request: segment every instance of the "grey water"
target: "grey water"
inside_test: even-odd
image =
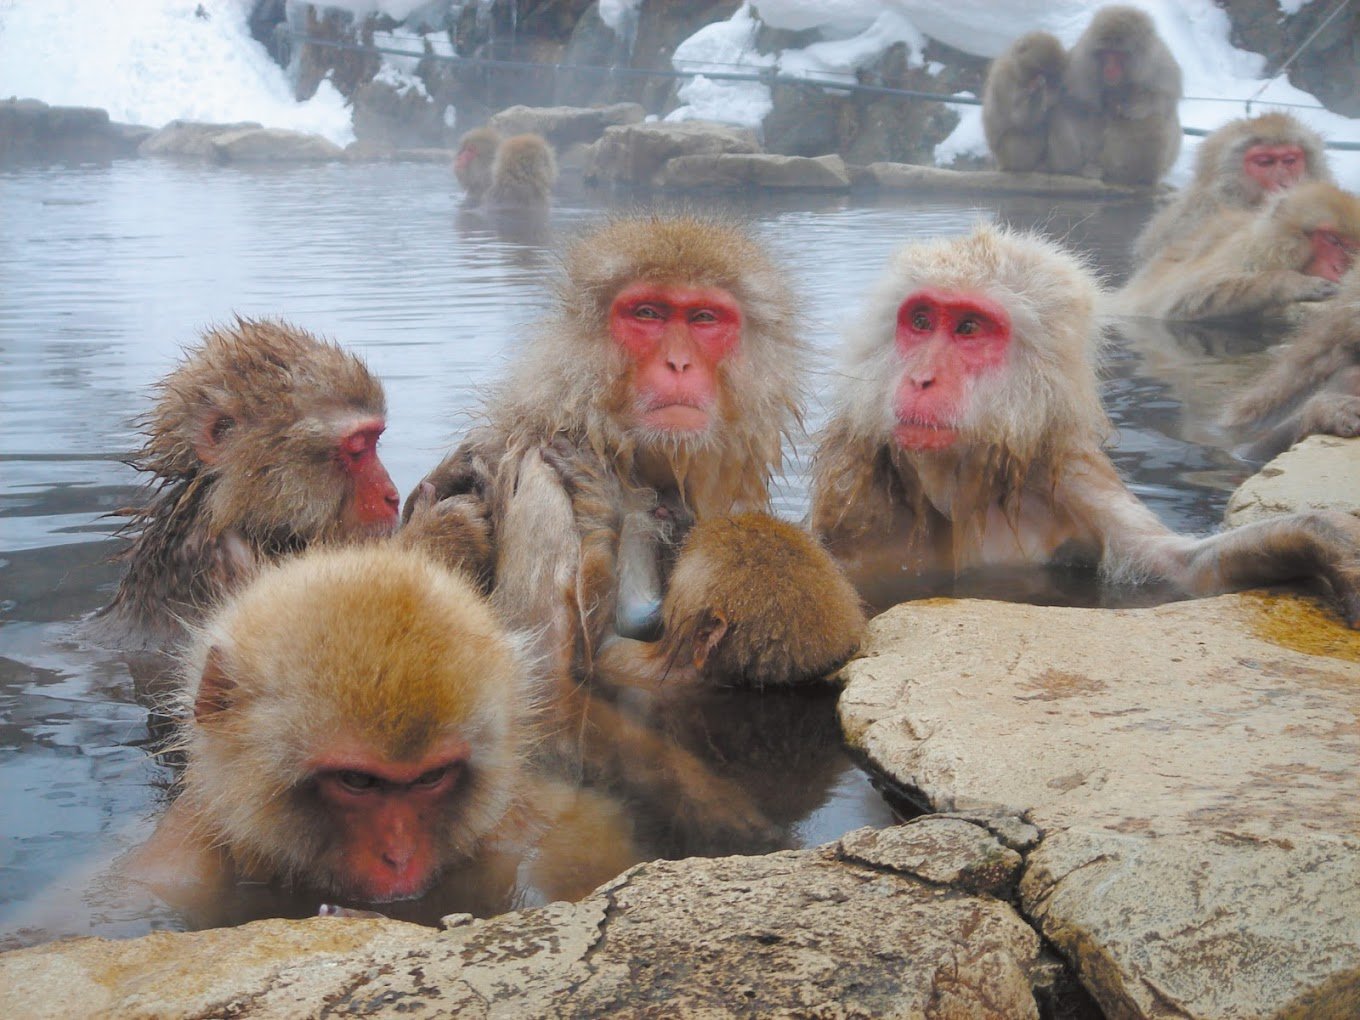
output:
[[[237,316],[280,316],[359,351],[386,386],[390,420],[380,451],[399,489],[405,494],[458,437],[481,393],[546,304],[555,242],[617,208],[636,209],[645,202],[579,191],[558,202],[547,236],[523,236],[460,209],[456,187],[443,166],[391,164],[245,170],[132,160],[99,166],[0,170],[0,944],[21,944],[59,933],[131,934],[191,924],[171,911],[126,906],[96,878],[110,861],[145,838],[167,798],[173,771],[151,752],[157,722],[128,660],[79,641],[72,623],[107,600],[117,579],[110,512],[135,499],[137,478],[120,460],[136,446],[136,417],[149,405],[150,387],[204,327]],[[686,199],[687,209],[719,208],[750,220],[793,274],[806,307],[805,334],[820,352],[834,349],[839,329],[892,251],[909,239],[961,233],[980,218],[1044,230],[1088,254],[1113,283],[1128,272],[1127,246],[1151,210],[1148,202],[1062,203],[1024,197],[791,197]],[[1111,453],[1124,478],[1167,524],[1182,531],[1207,531],[1218,525],[1228,493],[1251,471],[1232,457],[1212,423],[1223,399],[1259,366],[1268,337],[1144,330],[1114,338],[1103,393],[1117,430]],[[756,697],[732,693],[705,709],[699,722],[727,774],[747,783],[793,846],[817,845],[860,825],[889,823],[894,812],[838,745],[831,696]],[[790,453],[776,496],[776,511],[795,520],[806,510],[806,440]],[[671,835],[654,841],[657,855],[740,852],[744,846],[700,846]],[[815,430],[834,369],[827,358],[814,376],[809,428]],[[1120,595],[1061,592],[1038,597],[1106,604]],[[73,902],[60,921],[32,920],[62,898]],[[970,593],[1023,597],[998,583]]]

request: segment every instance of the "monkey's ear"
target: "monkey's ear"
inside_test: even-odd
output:
[[[693,665],[701,673],[707,661],[721,642],[727,631],[729,625],[724,615],[716,610],[709,610],[704,613],[704,617],[695,630],[694,640]]]
[[[196,456],[204,465],[211,466],[216,464],[221,458],[223,443],[227,435],[237,425],[236,418],[218,408],[211,408],[200,419],[194,434],[193,444]]]
[[[236,684],[227,671],[224,664],[224,654],[218,646],[214,645],[209,651],[202,673],[194,706],[194,717],[196,722],[202,722],[209,717],[232,706]]]

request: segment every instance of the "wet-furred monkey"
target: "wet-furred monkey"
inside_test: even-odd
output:
[[[1308,435],[1321,434],[1352,437],[1360,435],[1360,268],[1352,268],[1341,282],[1340,291],[1299,327],[1276,353],[1274,363],[1253,386],[1230,404],[1223,422],[1246,443],[1243,453],[1254,459],[1266,460]]]
[[[497,147],[491,170],[491,182],[483,201],[489,208],[510,210],[543,208],[550,204],[552,188],[557,178],[557,165],[551,146],[537,134],[526,133],[505,138]]]
[[[1360,247],[1360,198],[1324,182],[1306,182],[1276,194],[1259,210],[1225,211],[1199,235],[1169,244],[1137,272],[1111,301],[1108,310],[1116,314],[1149,316],[1182,321],[1298,319],[1336,292],[1341,277],[1349,270]]]
[[[1180,66],[1158,34],[1151,16],[1134,6],[1114,5],[1100,8],[1069,53],[1063,79],[1063,97],[1052,115],[1049,143],[1049,169],[1054,172],[1091,174],[1113,184],[1154,185],[1174,162],[1183,139],[1177,109],[1183,91]]]
[[[1195,155],[1195,170],[1192,182],[1153,218],[1134,243],[1135,260],[1144,263],[1168,245],[1194,236],[1212,225],[1223,210],[1247,210],[1259,207],[1272,193],[1308,180],[1333,181],[1322,139],[1295,117],[1285,112],[1272,112],[1248,119],[1237,119],[1217,129],[1202,141]]]
[[[985,137],[1000,170],[1019,172],[1047,170],[1049,119],[1061,93],[1061,82],[1066,63],[1066,54],[1060,41],[1049,32],[1034,31],[1021,36],[990,65],[983,93],[982,112]]]
[[[1360,626],[1360,520],[1348,514],[1319,512],[1288,515],[1200,539],[1174,534],[1124,486],[1101,445],[1111,427],[1097,394],[1098,286],[1082,261],[1041,237],[981,225],[965,238],[909,245],[894,257],[858,325],[847,337],[837,404],[814,457],[813,524],[861,587],[875,583],[875,571],[914,574],[1030,564],[1087,562],[1115,581],[1167,580],[1189,594],[1204,594],[1301,577],[1320,577],[1328,581],[1348,623]]]
[[[265,562],[320,541],[345,540],[387,534],[398,524],[399,496],[376,450],[386,417],[382,386],[357,357],[303,330],[278,321],[240,319],[209,331],[178,367],[158,384],[158,401],[143,423],[145,442],[130,463],[152,477],[145,505],[123,512],[131,518],[122,531],[132,542],[122,555],[128,568],[112,601],[88,625],[94,635],[131,646],[152,647],[170,642],[207,607]]]
[[[534,882],[543,898],[579,897],[634,861],[628,820],[607,798],[540,778],[523,767],[533,738],[532,675],[520,641],[508,633],[470,581],[411,548],[371,542],[360,546],[317,548],[265,569],[205,621],[184,658],[177,744],[186,758],[178,795],[151,838],[121,868],[173,903],[205,919],[238,883],[268,883],[284,901],[339,902],[345,909],[434,896],[439,910],[490,914],[522,903],[517,883]],[[515,875],[527,858],[531,873]]]
[[[733,223],[695,217],[656,215],[615,219],[583,235],[565,254],[554,308],[486,404],[486,421],[426,478],[439,501],[457,494],[481,494],[495,547],[488,585],[495,603],[516,628],[538,629],[543,650],[561,674],[588,661],[599,641],[613,632],[617,620],[636,617],[630,606],[618,607],[619,575],[633,569],[630,552],[601,568],[589,554],[562,468],[605,477],[629,505],[608,508],[631,515],[639,527],[621,529],[617,540],[647,559],[656,549],[646,536],[657,514],[698,519],[768,507],[770,477],[780,464],[782,437],[800,424],[800,378],[805,356],[789,284],[755,239]]]

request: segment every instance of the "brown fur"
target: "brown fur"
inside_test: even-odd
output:
[[[481,202],[493,182],[492,170],[497,149],[501,142],[501,135],[494,128],[484,126],[468,131],[460,138],[454,164],[455,175],[465,192],[465,202],[469,205],[475,205]],[[470,149],[474,151],[473,158],[465,165],[459,166],[459,159]]]
[[[485,196],[485,203],[495,208],[514,209],[530,209],[543,208],[550,204],[552,190],[557,178],[557,165],[552,149],[543,138],[535,134],[520,134],[504,139],[497,148],[491,171],[492,182]]]
[[[1202,141],[1196,153],[1196,168],[1191,184],[1153,218],[1135,242],[1134,253],[1138,262],[1145,262],[1167,246],[1199,234],[1225,210],[1249,210],[1259,207],[1268,196],[1259,183],[1244,171],[1243,162],[1246,151],[1256,145],[1297,145],[1304,151],[1307,166],[1303,180],[1333,181],[1321,137],[1287,112],[1272,112],[1254,118],[1236,120],[1217,129]]]
[[[1203,235],[1172,244],[1136,273],[1116,298],[1114,312],[1187,321],[1238,318],[1279,318],[1295,312],[1294,303],[1321,301],[1336,292],[1336,283],[1302,273],[1312,258],[1311,233],[1325,226],[1354,241],[1360,241],[1360,199],[1325,182],[1306,182],[1273,197],[1261,209],[1221,213],[1217,225]]]
[[[121,532],[132,543],[122,555],[128,569],[115,595],[94,626],[118,639],[161,644],[263,562],[316,542],[348,537],[342,518],[351,487],[334,460],[336,422],[386,414],[382,387],[355,355],[282,321],[238,319],[232,325],[210,329],[176,369],[158,384],[158,400],[143,424],[146,441],[129,463],[152,477],[146,504],[124,512],[130,519]],[[210,465],[200,457],[209,437],[219,446]]]
[[[899,578],[978,567],[1044,564],[1057,557],[1097,564],[1107,577],[1127,582],[1163,577],[1190,593],[1204,593],[1303,576],[1326,578],[1351,625],[1360,625],[1360,521],[1345,514],[1295,514],[1198,541],[1169,532],[1123,485],[1100,444],[1109,426],[1099,400],[1094,365],[1100,335],[1094,312],[1100,289],[1083,264],[1048,240],[983,226],[967,238],[910,245],[896,256],[857,330],[848,336],[839,398],[814,459],[812,524],[863,591],[886,573]],[[894,440],[894,396],[905,371],[894,340],[897,309],[907,296],[924,288],[986,297],[1008,309],[1013,327],[1007,365],[975,382],[955,423],[961,441],[938,452],[903,449]]]
[[[1182,139],[1177,107],[1182,94],[1181,71],[1173,55],[1157,33],[1153,21],[1145,12],[1131,6],[1111,5],[1100,9],[1070,52],[1063,80],[1064,97],[1052,117],[1049,145],[1049,166],[1056,173],[1097,173],[1106,182],[1137,185],[1153,185],[1175,161]],[[1117,51],[1126,55],[1125,80],[1116,86],[1106,85],[1102,79],[1099,61],[1100,51]]]
[[[470,750],[457,784],[431,815],[442,869],[474,868],[498,854],[525,854],[554,818],[586,825],[575,837],[594,841],[612,862],[620,834],[598,828],[603,813],[522,771],[532,736],[530,676],[519,647],[467,580],[416,551],[372,545],[316,550],[265,570],[206,623],[186,656],[179,745],[187,760],[178,798],[151,842],[137,853],[131,871],[158,886],[173,886],[180,878],[269,881],[342,896],[352,893],[346,857],[338,853],[330,809],[315,793],[311,762],[326,759],[336,747],[361,747],[378,761],[397,764],[420,760],[446,741],[463,741]],[[584,886],[579,874],[558,879],[581,894],[612,874],[595,872]]]
[[[1050,114],[1060,95],[1062,77],[1066,63],[1066,54],[1060,41],[1049,33],[1036,31],[1021,35],[989,68],[983,94],[983,126],[988,143],[999,168],[1007,171],[1028,172],[1046,170]]]

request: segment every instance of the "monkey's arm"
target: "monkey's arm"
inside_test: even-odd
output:
[[[407,520],[392,540],[399,546],[423,550],[444,565],[469,574],[485,594],[494,582],[494,550],[492,525],[484,500],[473,494],[461,494],[436,501],[434,484],[423,481],[409,499]]]
[[[165,813],[149,839],[118,862],[117,870],[122,875],[147,886],[173,906],[190,910],[215,902],[235,878],[234,869],[227,853],[213,843],[182,800],[176,800]]]
[[[1209,274],[1207,279],[1197,285],[1192,282],[1170,305],[1165,317],[1174,320],[1192,321],[1252,315],[1274,310],[1283,312],[1292,303],[1322,301],[1336,293],[1338,286],[1334,282],[1290,270],[1270,270],[1250,273],[1236,272],[1220,275]]]
[[[1360,395],[1325,391],[1314,394],[1298,410],[1281,421],[1258,438],[1251,441],[1239,451],[1245,459],[1256,461],[1269,460],[1310,435],[1331,435],[1349,438],[1360,436]]]
[[[1125,487],[1107,458],[1098,451],[1070,457],[1055,488],[1055,500],[1100,544],[1102,573],[1111,579],[1133,581],[1163,577],[1191,594],[1204,595],[1305,578],[1322,578],[1330,584],[1345,620],[1351,627],[1360,627],[1360,518],[1341,512],[1316,511],[1290,514],[1238,527],[1212,536],[1198,539],[1173,533]]]

